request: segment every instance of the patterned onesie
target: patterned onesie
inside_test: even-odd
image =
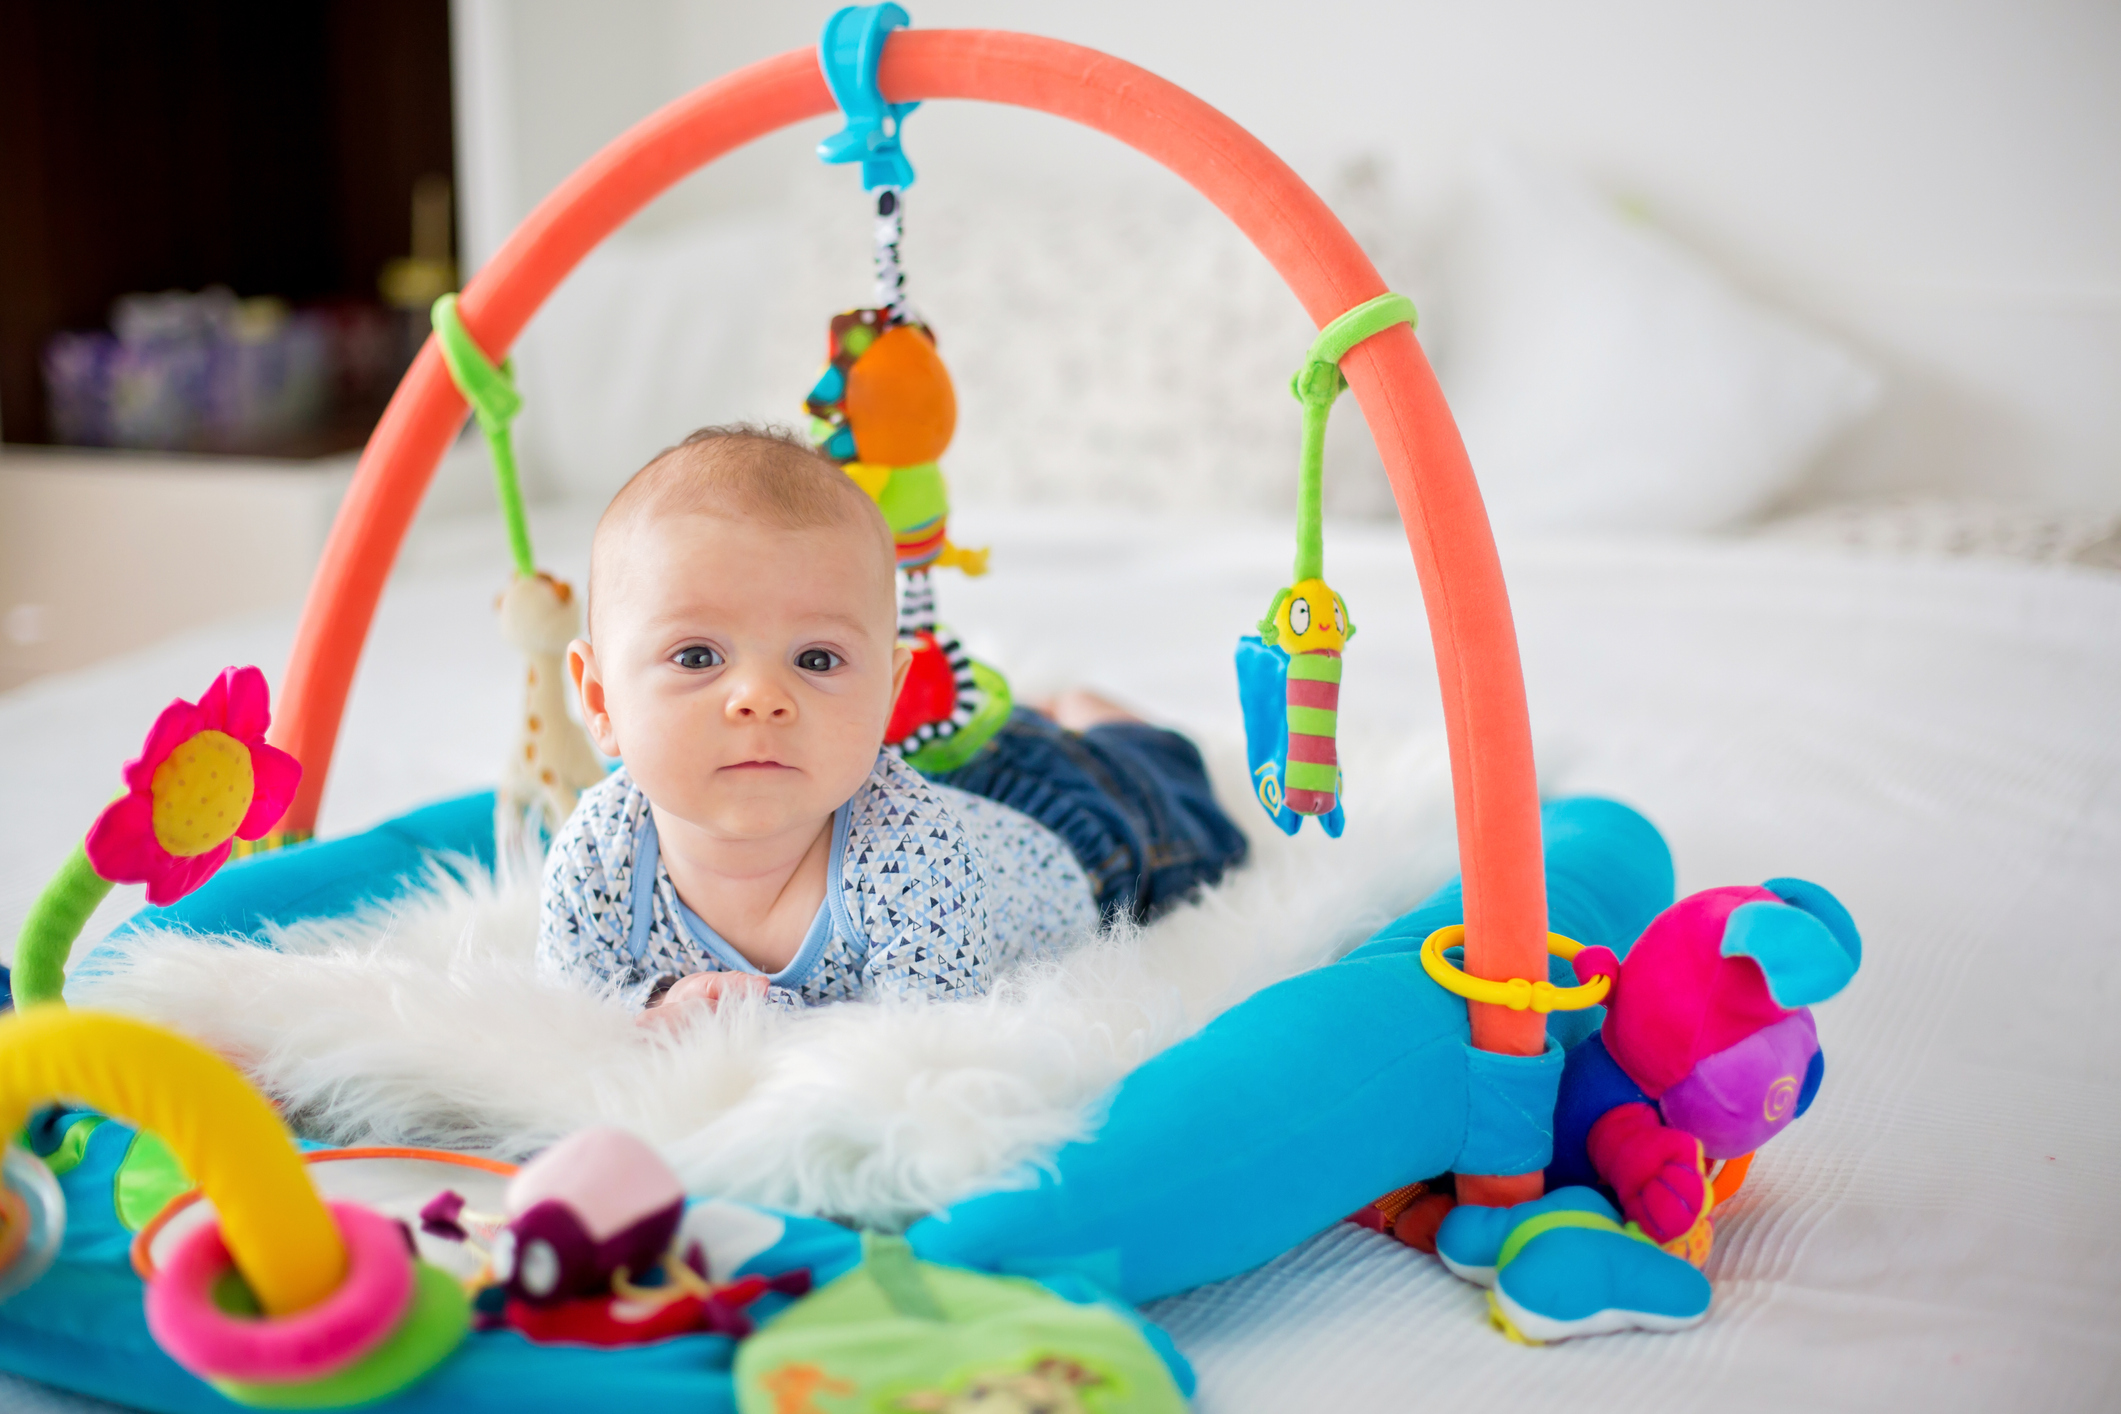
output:
[[[984,994],[995,972],[1021,959],[1057,950],[1095,930],[1100,919],[1089,879],[1063,839],[1022,813],[984,798],[930,782],[885,753],[862,788],[834,814],[826,896],[795,958],[780,972],[768,975],[770,1001],[792,1007],[891,992],[962,998]],[[639,1003],[658,979],[708,971],[759,972],[680,900],[662,863],[648,801],[623,767],[585,794],[549,850],[543,882],[538,963],[550,973],[611,988]]]

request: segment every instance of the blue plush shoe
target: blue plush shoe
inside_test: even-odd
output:
[[[1559,1227],[1538,1234],[1502,1264],[1497,1283],[1489,1296],[1491,1320],[1511,1338],[1536,1343],[1628,1330],[1673,1331],[1696,1325],[1708,1315],[1712,1292],[1707,1278],[1688,1262],[1627,1231]]]
[[[1593,1189],[1570,1187],[1510,1208],[1457,1207],[1447,1216],[1437,1233],[1437,1254],[1457,1276],[1488,1288],[1491,1320],[1512,1340],[1535,1343],[1635,1329],[1671,1332],[1704,1320],[1712,1300],[1708,1281],[1692,1264],[1660,1248],[1631,1227],[1623,1227],[1613,1206]]]
[[[1601,1195],[1588,1187],[1572,1186],[1559,1189],[1540,1198],[1506,1208],[1457,1205],[1446,1215],[1436,1234],[1436,1253],[1454,1276],[1491,1289],[1496,1285],[1498,1259],[1514,1229],[1535,1218],[1558,1213],[1585,1213],[1604,1220],[1605,1225],[1619,1229],[1619,1212]]]

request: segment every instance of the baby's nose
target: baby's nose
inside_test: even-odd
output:
[[[729,707],[739,718],[777,720],[790,718],[793,714],[793,704],[789,697],[772,682],[753,679],[737,684],[729,699]]]

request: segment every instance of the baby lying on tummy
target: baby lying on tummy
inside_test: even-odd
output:
[[[1243,858],[1245,840],[1215,804],[1197,750],[1181,736],[1137,722],[1083,693],[1064,712],[1081,732],[1024,707],[961,769],[930,781],[880,747],[911,654],[897,642],[893,537],[876,505],[830,460],[781,433],[737,427],[705,429],[653,460],[613,498],[594,534],[588,600],[589,638],[572,643],[568,661],[586,725],[600,749],[625,764],[585,794],[554,842],[544,870],[539,960],[546,970],[622,990],[655,1022],[744,991],[793,1006],[901,991],[954,998],[984,993],[997,969],[1090,932],[1104,915],[1149,916]]]

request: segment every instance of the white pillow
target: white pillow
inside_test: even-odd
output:
[[[1474,161],[1468,192],[1429,273],[1435,290],[1421,326],[1499,531],[1700,531],[1741,522],[1788,489],[1822,448],[1874,406],[1880,389],[1876,375],[1829,341],[1743,296],[1705,264],[1649,225],[1629,219],[1579,179],[1492,152]]]

